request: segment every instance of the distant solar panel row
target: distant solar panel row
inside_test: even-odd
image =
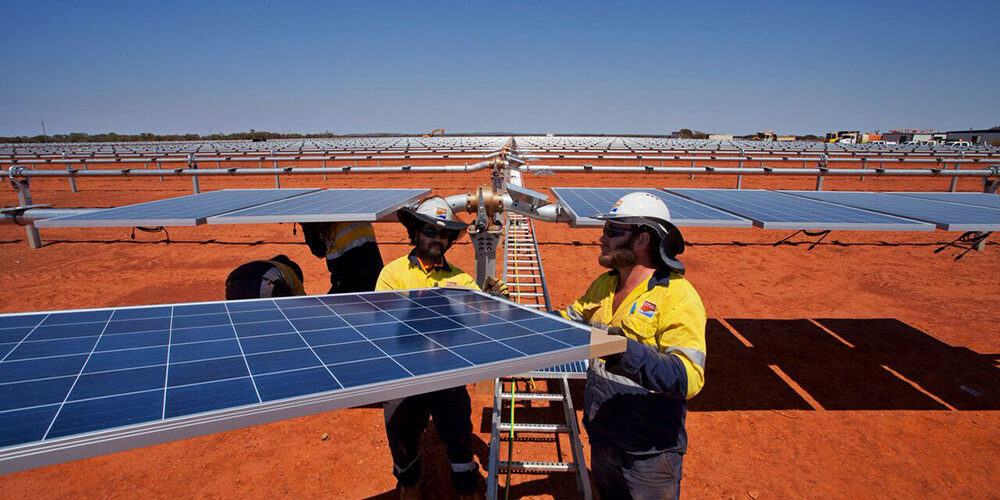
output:
[[[936,227],[947,231],[1000,231],[1000,209],[997,195],[981,193],[888,193],[866,192],[787,191],[713,189],[687,189],[667,188],[663,191],[644,188],[558,188],[551,188],[559,203],[570,215],[574,226],[598,226],[602,223],[591,215],[607,212],[615,201],[629,192],[640,191],[655,194],[667,204],[674,222],[679,226],[712,227],[747,227],[751,225],[766,229],[848,230],[892,231],[930,231]]]
[[[366,404],[587,358],[591,355],[591,334],[589,328],[471,290],[437,289],[56,312],[0,315],[0,463],[1,473],[142,445],[344,407]]]
[[[222,190],[95,211],[87,213],[43,220],[36,223],[37,227],[119,227],[142,226],[192,226],[206,223],[221,224],[272,222],[314,222],[361,221],[374,222],[428,193],[429,189],[322,189],[298,189]]]

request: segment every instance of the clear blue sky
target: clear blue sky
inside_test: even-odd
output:
[[[443,126],[448,132],[665,133],[684,127],[715,133],[746,133],[766,128],[782,133],[822,133],[838,129],[885,130],[902,127],[952,129],[1000,126],[1000,1],[652,2],[397,2],[363,1],[346,3],[281,1],[61,2],[0,0],[3,21],[0,31],[0,135],[38,135],[42,118],[48,132],[198,133],[264,130],[283,132],[424,132]]]

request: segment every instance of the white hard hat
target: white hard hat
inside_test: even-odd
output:
[[[397,216],[401,223],[409,229],[418,230],[425,224],[429,224],[459,232],[467,229],[467,224],[456,217],[453,210],[446,200],[440,196],[432,196],[422,201],[415,209],[403,208],[397,212]]]
[[[675,256],[684,252],[684,240],[678,228],[672,223],[669,210],[660,197],[651,192],[630,192],[618,200],[611,208],[609,212],[593,216],[594,218],[615,223],[646,226],[657,232],[661,239],[659,255],[664,264],[680,273],[684,273],[684,266]]]

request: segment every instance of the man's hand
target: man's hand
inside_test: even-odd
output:
[[[509,299],[510,298],[508,288],[505,282],[501,280],[490,277],[487,277],[483,287],[483,292],[493,295]]]
[[[302,228],[305,241],[309,248],[311,253],[316,257],[325,258],[327,254],[329,233],[332,223],[327,222],[311,223],[300,223]]]

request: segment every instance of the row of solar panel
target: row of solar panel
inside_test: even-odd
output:
[[[1000,231],[1000,196],[984,193],[908,193],[809,191],[778,191],[715,189],[575,188],[551,188],[554,195],[571,216],[574,226],[598,226],[603,223],[591,216],[607,211],[615,201],[629,192],[640,191],[651,193],[662,199],[670,210],[672,221],[679,226],[712,227],[756,227],[767,229],[921,231],[940,229],[948,231]]]
[[[277,222],[305,222],[376,221],[392,215],[401,207],[412,202],[429,193],[429,189],[333,189],[323,190],[310,188],[306,189],[238,189],[215,191],[43,220],[36,223],[37,227],[118,227],[141,226],[190,226],[204,224],[227,224]]]
[[[104,438],[89,437],[80,444],[70,437],[110,429],[107,439],[121,442],[111,448],[126,449],[128,432],[116,433],[119,427],[146,424],[141,433],[149,435],[183,427],[177,419],[222,412],[211,421],[233,420],[226,428],[272,420],[297,415],[379,401],[575,361],[591,356],[591,332],[586,327],[471,290],[436,289],[123,308],[0,315],[0,474],[66,458],[50,456],[55,445],[39,448],[42,443],[68,443],[71,458],[85,455]],[[192,422],[190,436],[205,432]],[[276,407],[285,409],[281,415],[270,416]],[[321,394],[322,408],[311,407]]]

